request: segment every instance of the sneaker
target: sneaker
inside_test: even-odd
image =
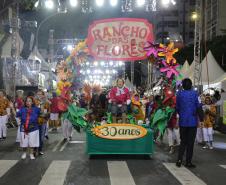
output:
[[[208,149],[209,147],[210,146],[206,145],[201,148],[205,149]]]
[[[210,146],[209,149],[212,150],[213,150],[213,146]]]
[[[21,157],[21,159],[26,159],[26,153],[24,152]]]
[[[44,152],[40,151],[39,150],[39,155],[44,155]]]
[[[7,139],[5,138],[7,137],[3,137],[3,140]]]
[[[69,140],[66,138],[65,137],[63,141],[66,142]]]
[[[34,154],[30,154],[30,159],[33,160],[35,159]]]
[[[70,136],[69,139],[69,141],[72,141],[72,136]]]
[[[190,168],[196,168],[196,165],[195,165],[191,163],[187,163],[186,162],[185,167]]]
[[[178,167],[181,167],[182,163],[181,159],[180,161],[179,159],[176,163],[177,168]]]
[[[175,148],[171,147],[170,148],[169,154],[173,154],[174,153],[174,149]]]

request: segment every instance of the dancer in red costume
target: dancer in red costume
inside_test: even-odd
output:
[[[111,109],[110,109],[112,114],[113,122],[114,123],[116,123],[117,120],[116,119],[117,115],[121,113],[122,115],[122,119],[123,123],[127,123],[126,122],[127,104],[128,105],[131,103],[129,90],[128,88],[124,86],[124,81],[123,79],[119,79],[116,81],[117,85],[117,86],[112,88],[109,94],[109,103],[111,103]]]

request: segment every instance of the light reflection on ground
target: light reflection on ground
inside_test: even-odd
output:
[[[214,142],[213,145],[214,148],[221,149],[225,149],[226,151],[226,143],[222,142]]]

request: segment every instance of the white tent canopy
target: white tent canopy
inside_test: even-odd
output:
[[[188,77],[187,74],[190,68],[188,61],[186,60],[182,67],[180,71],[181,75],[183,75],[184,78]]]
[[[224,76],[224,72],[223,70],[220,66],[216,61],[210,50],[207,55],[208,56],[204,58],[201,64],[202,71],[201,75],[202,83],[204,84],[208,84],[208,75],[209,77],[209,83],[217,83],[217,81],[223,74]],[[208,67],[208,73],[207,70],[207,65]]]
[[[221,81],[226,77],[225,74],[225,73],[218,63],[216,61],[210,50],[207,55],[203,60],[200,67],[201,69],[201,81],[203,85],[208,84],[208,79],[210,84],[216,83]],[[193,81],[195,68],[195,64],[194,61],[191,65],[188,73],[188,77],[192,79]],[[208,69],[207,71],[207,67],[208,65]]]

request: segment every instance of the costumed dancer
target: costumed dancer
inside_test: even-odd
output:
[[[210,96],[206,96],[205,99],[205,105],[203,107],[204,113],[205,113],[203,125],[203,133],[205,145],[203,148],[206,149],[206,148],[213,149],[213,124],[215,123],[216,109],[215,105],[214,105]]]
[[[92,97],[90,102],[90,106],[89,106],[92,113],[90,114],[93,114],[95,118],[95,121],[101,122],[101,120],[104,116],[105,112],[106,111],[102,108],[100,99],[100,95],[102,91],[102,89],[100,85],[95,85],[95,83],[92,87]]]
[[[21,119],[20,130],[20,145],[23,149],[24,152],[21,157],[23,159],[25,159],[27,154],[27,150],[30,149],[30,159],[35,159],[34,154],[34,148],[39,147],[39,131],[38,118],[40,114],[40,108],[36,107],[35,105],[35,101],[33,97],[27,97],[25,101],[25,107],[21,108],[16,114],[16,112],[12,104],[11,106],[13,113],[17,115],[15,116]]]
[[[168,141],[170,149],[169,153],[171,154],[175,152],[174,147],[179,145],[180,143],[180,137],[179,130],[178,121],[177,114],[178,113],[174,112],[171,118],[168,123],[167,127],[167,131]],[[175,142],[176,140],[176,144]]]
[[[119,113],[122,114],[122,119],[123,123],[127,123],[126,122],[127,104],[128,105],[131,103],[129,90],[128,88],[124,86],[124,80],[122,79],[117,79],[116,84],[117,82],[117,87],[113,87],[110,92],[109,96],[109,103],[111,103],[111,110],[113,123],[117,123],[117,116]]]
[[[16,93],[17,95],[14,106],[15,106],[16,112],[20,112],[19,111],[24,105],[23,97],[24,91],[22,90],[17,90]],[[16,141],[17,142],[19,143],[20,141],[20,126],[21,122],[20,118],[16,117],[16,119],[18,127]]]
[[[2,90],[0,90],[0,140],[5,139],[6,139],[7,133],[7,129],[6,125],[8,121],[8,119],[10,112],[9,105],[9,101],[6,97],[5,92]]]
[[[151,94],[148,98],[148,100],[145,105],[145,114],[146,122],[150,123],[151,115],[153,112],[154,98],[153,94],[152,96]]]
[[[180,138],[178,122],[178,116],[175,110],[176,104],[176,97],[174,91],[168,86],[169,87],[165,87],[164,92],[165,98],[163,102],[164,106],[168,106],[172,108],[173,110],[172,114],[169,116],[169,120],[167,124],[167,131],[168,141],[170,149],[169,153],[171,154],[175,152],[174,147],[179,145],[180,143]],[[176,140],[176,144],[175,142]]]
[[[66,107],[67,107],[72,103],[71,94],[69,89],[65,89],[61,95],[61,100],[65,107],[65,108],[63,115],[62,113],[61,119],[61,123],[64,140],[65,141],[70,140],[72,139],[73,129],[72,123],[68,120],[66,114],[67,116],[67,112],[65,112],[66,111],[68,111]]]
[[[203,132],[202,125],[203,120],[200,120],[199,118],[199,124],[197,128],[196,140],[197,144],[202,145],[203,145],[204,140],[203,136]],[[205,104],[205,95],[201,95],[200,97],[201,103],[204,107]]]
[[[62,129],[64,140],[64,141],[71,140],[72,139],[73,129],[72,123],[67,119],[63,119],[65,120],[62,120]]]
[[[41,113],[38,119],[39,129],[39,133],[40,145],[38,149],[38,154],[43,155],[43,144],[47,128],[47,124],[49,116],[50,103],[49,102],[46,97],[45,92],[41,90],[38,90],[36,98],[36,106],[40,108],[41,109]]]
[[[52,94],[53,98],[51,99],[50,100],[50,121],[49,119],[50,123],[50,126],[52,126],[54,131],[57,131],[57,128],[59,124],[59,110],[57,104],[58,106],[58,100],[57,95],[54,91]]]
[[[142,108],[142,103],[141,103],[139,95],[136,93],[134,94],[133,94],[131,99],[132,101],[132,111],[134,116],[136,120],[137,121],[141,120],[143,123],[144,119],[144,114]]]

